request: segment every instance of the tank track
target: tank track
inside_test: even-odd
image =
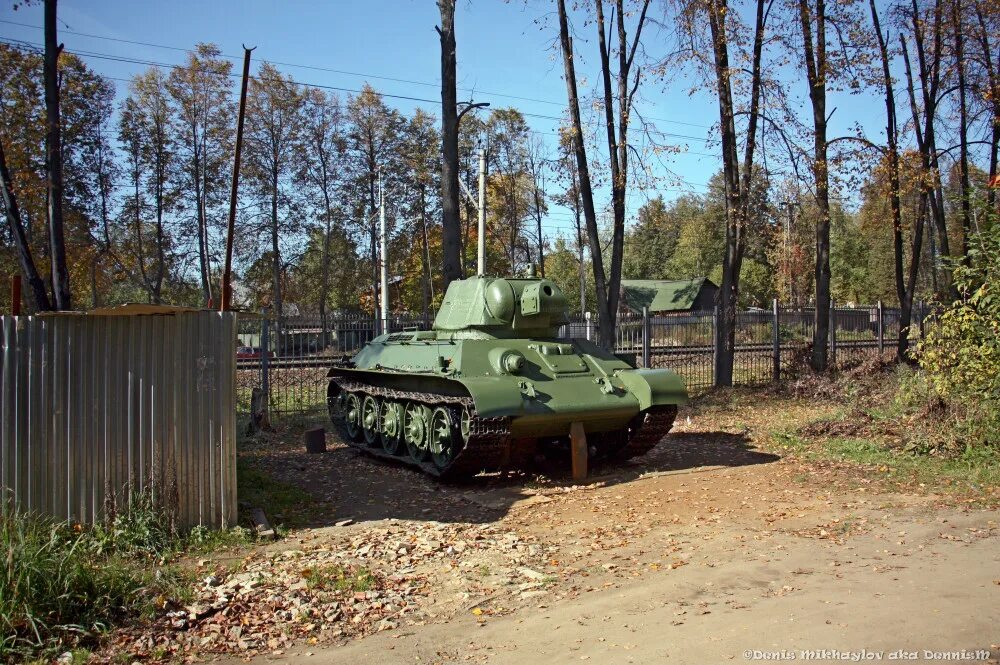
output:
[[[472,415],[469,439],[447,467],[441,468],[429,460],[419,461],[406,454],[392,455],[379,446],[375,447],[351,440],[346,431],[344,419],[338,416],[334,404],[329,404],[331,419],[338,428],[344,441],[352,447],[377,457],[404,463],[419,468],[429,475],[444,480],[455,480],[471,477],[483,471],[498,470],[508,465],[511,453],[510,418],[484,418],[476,415],[473,400],[469,397],[446,396],[435,393],[404,391],[353,380],[345,377],[336,377],[331,380],[343,391],[403,402],[417,402],[429,407],[447,406],[453,409],[453,421],[458,422],[457,410],[464,407]],[[627,430],[620,430],[611,435],[620,441],[625,438],[624,444],[613,445],[614,450],[609,457],[618,460],[625,460],[644,455],[657,445],[671,430],[678,411],[677,405],[666,405],[653,408],[636,416],[629,424]]]
[[[343,417],[335,417],[336,411],[334,405],[329,404],[331,418],[342,434],[343,440],[353,447],[378,457],[408,464],[419,468],[427,474],[443,480],[453,480],[471,477],[485,470],[494,470],[502,468],[509,458],[510,438],[510,419],[505,417],[483,418],[476,414],[472,398],[448,396],[432,393],[404,391],[353,380],[343,377],[335,377],[330,380],[340,387],[341,391],[350,392],[403,402],[416,402],[432,408],[446,406],[453,409],[452,420],[458,423],[457,412],[460,408],[467,408],[471,417],[469,439],[447,466],[441,469],[430,460],[422,461],[414,459],[407,454],[391,455],[380,446],[374,447],[352,441],[347,434]]]
[[[638,415],[628,427],[628,441],[614,456],[619,459],[629,459],[645,454],[659,443],[670,431],[676,418],[678,411],[677,405],[667,405],[652,408]]]

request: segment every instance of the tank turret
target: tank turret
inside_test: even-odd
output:
[[[552,280],[541,278],[504,278],[478,277],[454,281],[450,284],[433,325],[434,330],[455,335],[464,332],[474,332],[476,337],[485,335],[496,338],[525,337],[556,337],[560,326],[568,322],[566,297]]]

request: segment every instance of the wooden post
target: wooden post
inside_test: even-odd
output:
[[[16,316],[20,315],[21,311],[21,274],[14,274],[11,279],[11,310],[13,315]]]
[[[305,431],[303,438],[305,445],[306,452],[312,454],[317,454],[326,452],[325,427],[315,427]]]
[[[772,351],[773,373],[773,381],[776,382],[780,381],[780,373],[781,369],[780,358],[780,339],[779,316],[779,308],[778,301],[775,297],[772,304]]]
[[[256,47],[248,49],[244,46],[244,58],[240,99],[238,110],[237,128],[229,214],[227,224],[225,262],[221,283],[221,311],[228,311],[231,305],[233,244],[239,180],[244,122],[251,53]]]
[[[581,422],[572,422],[570,429],[572,464],[572,473],[574,481],[581,481],[585,480],[588,474],[588,448],[585,431]]]

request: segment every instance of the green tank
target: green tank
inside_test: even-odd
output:
[[[333,367],[329,373],[328,401],[331,417],[351,444],[372,454],[415,464],[433,476],[453,478],[473,475],[481,471],[518,467],[533,459],[536,453],[567,449],[571,423],[582,422],[592,457],[625,459],[648,452],[671,429],[679,405],[688,401],[681,377],[666,369],[635,369],[618,357],[585,339],[559,339],[558,330],[567,320],[567,300],[556,284],[547,279],[479,277],[451,282],[431,331],[414,330],[381,335],[363,348],[349,363]]]

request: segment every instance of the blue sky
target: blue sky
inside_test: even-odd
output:
[[[184,52],[73,34],[78,33],[184,48],[199,42],[215,42],[226,55],[241,56],[241,43],[256,47],[254,59],[341,70],[337,72],[287,66],[279,67],[301,82],[358,90],[366,81],[384,93],[429,100],[424,102],[387,98],[387,102],[408,113],[419,105],[439,115],[439,43],[434,27],[440,18],[434,0],[336,1],[179,1],[163,2],[60,0],[60,37],[67,49],[165,63],[181,63]],[[552,40],[557,36],[554,3],[529,0],[459,0],[456,22],[460,99],[468,99],[471,88],[477,101],[490,101],[493,107],[513,106],[525,113],[530,126],[551,142],[556,128],[560,117],[566,104],[561,57]],[[640,108],[644,116],[656,118],[659,131],[680,135],[668,139],[685,151],[664,161],[674,176],[659,188],[668,200],[688,191],[699,193],[719,165],[717,145],[705,143],[717,118],[717,105],[705,94],[689,96],[689,78],[647,85]],[[0,9],[0,37],[41,43],[42,31],[10,22],[41,26],[40,5],[13,11],[9,0]],[[878,98],[841,96],[830,105],[839,107],[833,122],[861,119],[875,136],[879,133]],[[578,73],[594,83],[593,67],[597,57],[593,30],[577,16],[577,50],[584,58]],[[94,70],[122,80],[144,69],[143,65],[90,56],[84,58]],[[545,224],[549,234],[568,233],[571,217],[567,211],[553,207]],[[649,50],[667,49],[669,37],[652,29],[645,34]],[[652,193],[634,193],[629,206],[633,211]],[[796,93],[805,93],[804,82],[791,81]]]

